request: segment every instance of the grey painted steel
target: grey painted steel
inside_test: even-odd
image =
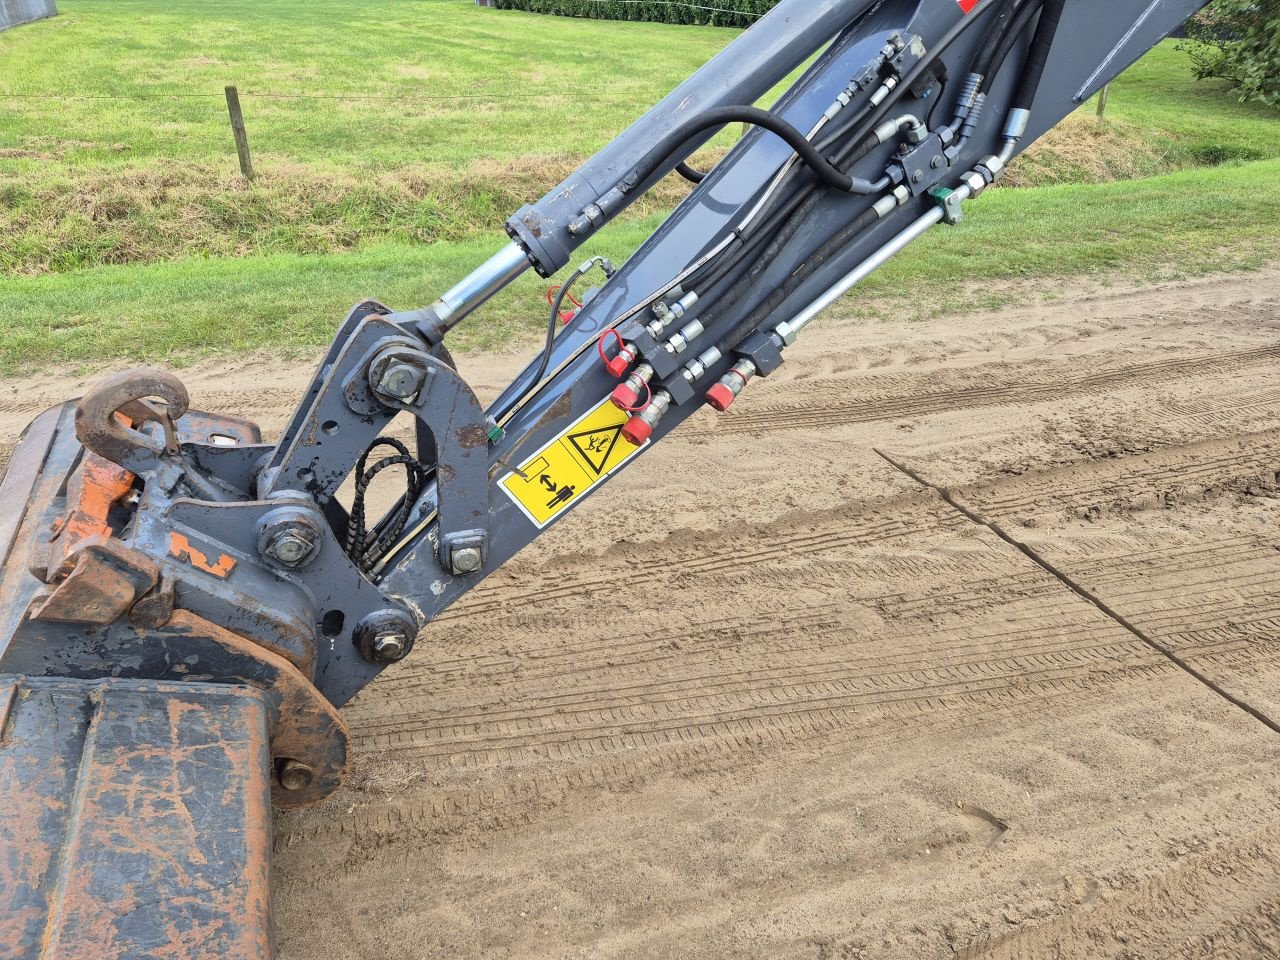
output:
[[[570,176],[535,203],[520,210],[507,223],[507,232],[528,250],[542,275],[548,276],[569,262],[572,252],[587,239],[587,235],[572,236],[567,227],[590,205],[598,201],[641,160],[650,147],[691,117],[717,106],[754,103],[835,35],[876,4],[874,0],[784,0]],[[603,219],[606,223],[641,195],[648,186],[670,172],[684,157],[678,154],[668,159],[657,172]],[[716,133],[710,129],[688,141],[686,156]],[[642,56],[661,57],[661,51],[641,52]]]
[[[791,152],[772,136],[750,133],[583,309],[557,340],[550,366],[555,375],[507,425],[507,437],[493,448],[491,480],[496,483],[506,471],[501,464],[516,464],[606,397],[616,382],[604,372],[592,346],[598,337],[719,240]],[[1036,100],[1023,148],[1074,108],[1076,92],[1114,48],[1106,78],[1114,76],[1200,7],[1202,0],[1168,0],[1149,14],[1150,0],[1074,0],[1068,6]],[[892,31],[921,35],[928,47],[961,16],[956,0],[888,0],[831,45],[780,104],[779,112],[797,127],[807,130],[862,63],[868,62]],[[934,201],[919,195],[867,231],[812,276],[760,328],[770,330],[820,296],[929,209]],[[409,543],[389,566],[380,586],[433,617],[473,586],[477,578],[439,575],[429,562],[430,544]],[[813,216],[809,227],[799,232],[760,280],[762,288],[777,283],[814,249],[871,202],[871,198],[828,195]],[[981,158],[1000,149],[999,135],[1023,56],[1020,49],[1006,63],[968,149],[940,174],[940,184],[953,186]],[[484,572],[495,569],[540,533],[504,496],[495,492],[490,503],[491,552]],[[982,37],[976,30],[955,43],[944,58],[951,78],[963,77]],[[688,402],[674,407],[661,421],[652,439],[658,440],[703,405],[700,391]],[[593,173],[626,165],[609,166],[621,154],[632,160],[633,142],[611,147],[583,168]],[[892,153],[891,145],[861,161],[856,172],[874,180]],[[528,370],[489,410],[501,414],[528,386]],[[686,354],[690,360],[723,332],[713,327]],[[734,361],[728,356],[708,371],[703,385],[714,383]],[[418,512],[429,519],[435,511],[435,493],[427,491]],[[647,316],[625,322],[619,330],[629,340]],[[948,120],[951,98],[941,103],[934,125]],[[820,29],[804,34],[818,47]],[[905,100],[897,114],[922,105]],[[987,249],[974,255],[998,256],[1000,251]],[[959,92],[957,78],[947,91]],[[747,33],[765,28],[765,20]]]
[[[1,30],[57,15],[56,0],[0,0],[0,30]]]
[[[555,341],[545,379],[533,385],[534,364],[489,408],[506,432],[491,441],[475,397],[445,364],[422,361],[428,386],[411,402],[397,404],[371,395],[368,369],[387,348],[426,352],[415,328],[373,300],[357,306],[342,325],[276,448],[251,443],[223,451],[205,441],[183,443],[187,465],[169,461],[150,474],[128,538],[149,557],[166,558],[166,538],[175,531],[239,561],[233,579],[215,582],[165,558],[163,575],[175,582],[180,606],[242,636],[298,656],[314,653],[310,676],[329,701],[341,705],[383,668],[360,654],[359,625],[408,611],[424,625],[541,533],[497,485],[506,474],[607,398],[616,383],[596,357],[596,344],[609,329],[639,343],[656,294],[728,237],[793,153],[779,138],[756,130],[744,137],[610,281],[606,282]],[[817,53],[816,59],[774,109],[795,127],[807,131],[895,33],[927,50],[964,16],[955,0],[886,0],[882,3],[787,0],[539,204],[547,239],[581,211],[583,198],[606,190],[639,159],[647,145],[697,110],[734,100],[751,101],[794,65]],[[1195,0],[1072,0],[1063,19],[1022,147],[1072,110],[1077,92],[1116,73],[1201,5]],[[341,547],[349,518],[335,493],[367,446],[400,410],[411,410],[421,423],[419,459],[437,466],[436,478],[412,506],[409,534],[375,577],[361,575]],[[1001,128],[1023,53],[1011,55],[966,148],[903,194],[905,201],[830,257],[755,329],[767,335],[851,275],[862,276],[910,225],[935,216],[929,186],[957,187],[965,174],[1000,147]],[[34,631],[22,618],[35,586],[13,569],[14,604],[1,610],[0,667],[87,676],[100,668],[82,630],[44,625]],[[652,436],[656,442],[702,406],[702,392],[741,359],[740,350],[708,355],[700,380],[677,391],[678,368],[721,340],[736,319],[708,312],[705,300],[691,308],[684,322],[705,320],[706,330],[677,358],[649,345],[655,388],[676,397]],[[752,289],[771,290],[877,199],[827,191]],[[305,565],[292,569],[262,554],[259,527],[282,506],[322,513],[328,533]],[[977,26],[960,37],[942,58],[950,80],[946,99],[903,96],[892,115],[915,114],[935,130],[949,121],[954,96],[980,43],[988,0],[970,15]],[[449,294],[462,306],[482,299],[521,269],[519,258],[510,247]],[[225,503],[192,498],[181,479],[192,462],[238,493]],[[896,144],[890,139],[847,172],[871,181],[894,167]],[[55,477],[74,465],[75,445],[55,438],[39,469]],[[130,676],[173,676],[173,666],[151,651],[128,668]],[[31,523],[49,523],[60,501],[35,497],[47,515]],[[450,562],[452,550],[466,551],[462,563]],[[776,366],[776,357],[762,364],[762,376]],[[756,335],[751,356],[762,357]],[[220,677],[233,671],[211,663]]]

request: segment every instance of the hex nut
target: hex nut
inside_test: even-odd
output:
[[[391,632],[376,636],[372,643],[372,650],[374,661],[381,663],[392,663],[402,659],[405,654],[407,646],[407,639],[402,632]]]
[[[483,563],[483,556],[479,547],[455,547],[451,553],[451,565],[453,574],[468,574],[478,571]]]
[[[271,558],[288,567],[297,567],[303,565],[314,555],[317,545],[316,541],[311,535],[311,531],[301,524],[287,526],[269,536],[264,552]]]
[[[407,402],[415,398],[420,391],[425,377],[424,371],[403,363],[394,363],[389,365],[379,381],[378,390],[380,394]]]
[[[377,398],[393,404],[415,402],[425,388],[430,369],[428,356],[407,346],[391,346],[380,351],[371,361],[367,373],[369,386]]]
[[[402,660],[411,652],[417,632],[417,623],[404,613],[396,610],[384,609],[370,614],[361,621],[354,632],[354,640],[364,658],[371,663],[386,665]]]

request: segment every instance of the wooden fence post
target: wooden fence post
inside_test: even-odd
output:
[[[1097,116],[1099,119],[1103,119],[1107,103],[1109,92],[1109,83],[1100,90],[1098,97]]]
[[[254,176],[247,137],[237,90],[235,86],[225,86],[226,99],[238,155],[241,173],[248,180],[253,180]]]

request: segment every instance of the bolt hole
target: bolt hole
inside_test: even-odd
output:
[[[328,420],[321,424],[321,429],[325,434],[330,435],[336,434],[339,429],[339,424],[333,420]]]
[[[304,467],[299,469],[296,473],[297,478],[305,482],[308,482],[314,478],[314,474],[312,470]]]
[[[327,637],[337,637],[342,634],[345,622],[345,616],[342,610],[331,610],[324,613],[321,623],[321,629],[323,634]]]

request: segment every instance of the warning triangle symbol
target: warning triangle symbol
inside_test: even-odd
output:
[[[612,426],[570,435],[567,439],[598,477],[604,473],[610,457],[620,437],[623,424]]]

